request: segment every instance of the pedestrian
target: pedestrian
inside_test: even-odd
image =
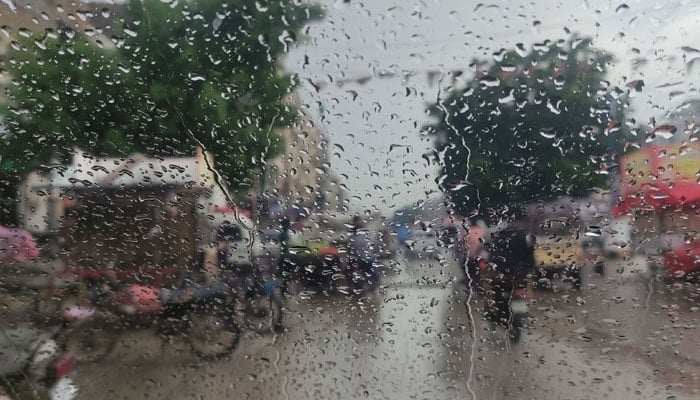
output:
[[[254,282],[254,277],[255,269],[252,263],[247,257],[243,259],[241,252],[240,246],[246,246],[246,241],[244,241],[244,231],[242,227],[236,224],[223,224],[218,228],[217,235],[217,263],[219,268],[221,281],[233,290],[237,298],[237,307],[242,307],[246,302],[246,298],[247,294]]]
[[[291,262],[289,259],[290,240],[292,235],[291,222],[289,218],[285,216],[282,219],[280,223],[280,232],[278,238],[279,248],[280,246],[277,268],[277,275],[281,290],[283,294],[287,294],[288,288],[288,282],[290,271],[286,270],[291,266]]]
[[[481,265],[487,260],[488,254],[486,247],[486,242],[487,226],[483,219],[479,217],[474,217],[469,220],[469,224],[460,241],[460,250],[463,255],[461,262],[461,266],[465,272],[465,284],[479,292],[481,291],[480,281]]]

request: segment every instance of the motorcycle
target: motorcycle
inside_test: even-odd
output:
[[[527,289],[523,288],[519,288],[514,290],[511,295],[509,306],[510,310],[510,318],[508,322],[508,329],[509,337],[512,342],[517,342],[520,340],[522,329],[526,324],[529,312],[529,298]]]
[[[21,328],[0,331],[0,399],[20,400],[27,399],[72,400],[77,396],[78,388],[74,383],[72,377],[75,366],[75,361],[71,353],[65,351],[57,340],[55,333],[32,328]]]
[[[368,293],[376,289],[380,281],[380,275],[374,248],[368,238],[368,231],[363,229],[353,234],[348,242],[347,261],[349,278],[353,286],[353,291],[357,294]]]
[[[205,359],[215,359],[226,355],[235,349],[240,338],[240,331],[231,308],[232,300],[227,287],[220,285],[205,286],[188,284],[181,289],[164,289],[134,284],[118,285],[111,283],[102,283],[91,286],[91,304],[87,307],[76,304],[64,307],[61,313],[65,328],[64,334],[68,348],[74,353],[78,362],[95,362],[103,359],[112,352],[121,333],[131,329],[154,327],[161,336],[167,338],[179,335],[184,337],[195,354]]]
[[[506,329],[508,334],[508,338],[514,343],[519,341],[522,333],[522,329],[526,326],[529,314],[529,307],[530,289],[524,285],[514,284],[512,280],[506,279],[502,276],[495,277],[489,277],[484,280],[487,285],[485,292],[486,308],[487,317],[494,323],[503,325]]]

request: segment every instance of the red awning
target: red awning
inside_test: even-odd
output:
[[[244,209],[239,207],[231,206],[215,206],[214,208],[215,212],[219,213],[228,214],[234,214],[237,212],[244,216],[248,218],[251,218],[252,214],[250,210]]]

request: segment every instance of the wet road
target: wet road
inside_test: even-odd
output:
[[[80,398],[245,399],[365,398],[372,399],[499,398],[540,399],[687,399],[699,397],[700,356],[694,286],[676,288],[634,277],[630,272],[616,272],[625,264],[609,264],[605,278],[587,273],[584,289],[577,293],[563,284],[550,291],[534,292],[531,323],[520,342],[511,346],[500,327],[495,329],[481,319],[481,299],[474,297],[467,308],[468,292],[456,281],[457,267],[448,257],[441,262],[399,259],[395,272],[386,277],[380,290],[366,299],[343,295],[295,297],[287,302],[286,324],[289,330],[285,334],[261,336],[247,333],[231,357],[215,362],[202,362],[193,357],[184,343],[165,344],[148,330],[124,336],[114,354],[100,364],[79,367]]]

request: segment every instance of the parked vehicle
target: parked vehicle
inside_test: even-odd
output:
[[[628,215],[623,215],[611,219],[605,223],[602,229],[603,250],[605,258],[616,259],[628,259],[633,255],[632,234],[632,229],[633,223],[632,218]]]
[[[63,308],[62,315],[66,327],[64,333],[67,345],[78,361],[85,362],[99,361],[111,353],[121,332],[131,329],[153,327],[164,337],[182,336],[189,344],[194,353],[205,359],[217,358],[228,354],[235,349],[240,338],[240,330],[231,306],[232,299],[228,287],[220,285],[199,285],[188,283],[180,289],[170,290],[136,284],[121,284],[113,282],[95,282],[88,289],[90,304],[86,305],[78,304],[68,305]]]
[[[280,240],[281,250],[279,266],[283,289],[287,290],[290,284],[299,284],[307,286],[315,286],[323,290],[334,289],[338,280],[345,276],[345,266],[341,252],[343,245],[344,238],[336,234],[332,235],[328,232],[339,232],[343,225],[340,221],[320,215],[313,215],[307,218],[301,218],[294,223],[286,221],[280,233],[286,239]]]
[[[581,263],[582,251],[579,236],[578,227],[571,218],[563,217],[554,217],[545,219],[536,229],[535,257],[537,280],[539,285],[548,286],[551,279],[558,278],[570,281],[574,289],[580,289],[582,284]]]
[[[202,281],[215,282],[218,275],[215,250],[211,248],[217,230],[223,223],[240,228],[228,257],[235,262],[251,264],[250,244],[256,240],[253,222],[240,207],[231,206],[223,188],[206,165],[203,152],[199,150],[196,158],[147,159],[142,157],[120,159],[100,158],[76,154],[72,164],[39,185],[31,186],[31,190],[49,193],[52,199],[46,225],[52,227],[49,234],[53,239],[63,268],[60,278],[82,285],[105,278],[106,267],[111,265],[110,280],[123,284],[136,284],[160,288],[179,287],[186,273],[202,273],[208,277]],[[42,303],[37,308],[45,315],[56,316],[63,296],[60,291],[43,296]],[[203,254],[208,257],[213,253],[214,262],[202,262]]]
[[[283,255],[283,260],[281,266],[284,279],[287,283],[292,282],[315,286],[322,288],[331,288],[338,277],[344,273],[345,269],[338,246],[332,243],[309,241],[310,242],[301,243],[290,246],[287,254]]]
[[[581,268],[590,267],[595,274],[605,275],[605,265],[606,255],[604,249],[604,240],[599,236],[585,236],[581,242],[580,247],[580,254]]]
[[[32,399],[65,400],[71,400],[76,397],[78,389],[73,380],[75,363],[72,355],[64,350],[55,333],[29,328],[0,330],[0,398],[7,397],[13,400]]]

